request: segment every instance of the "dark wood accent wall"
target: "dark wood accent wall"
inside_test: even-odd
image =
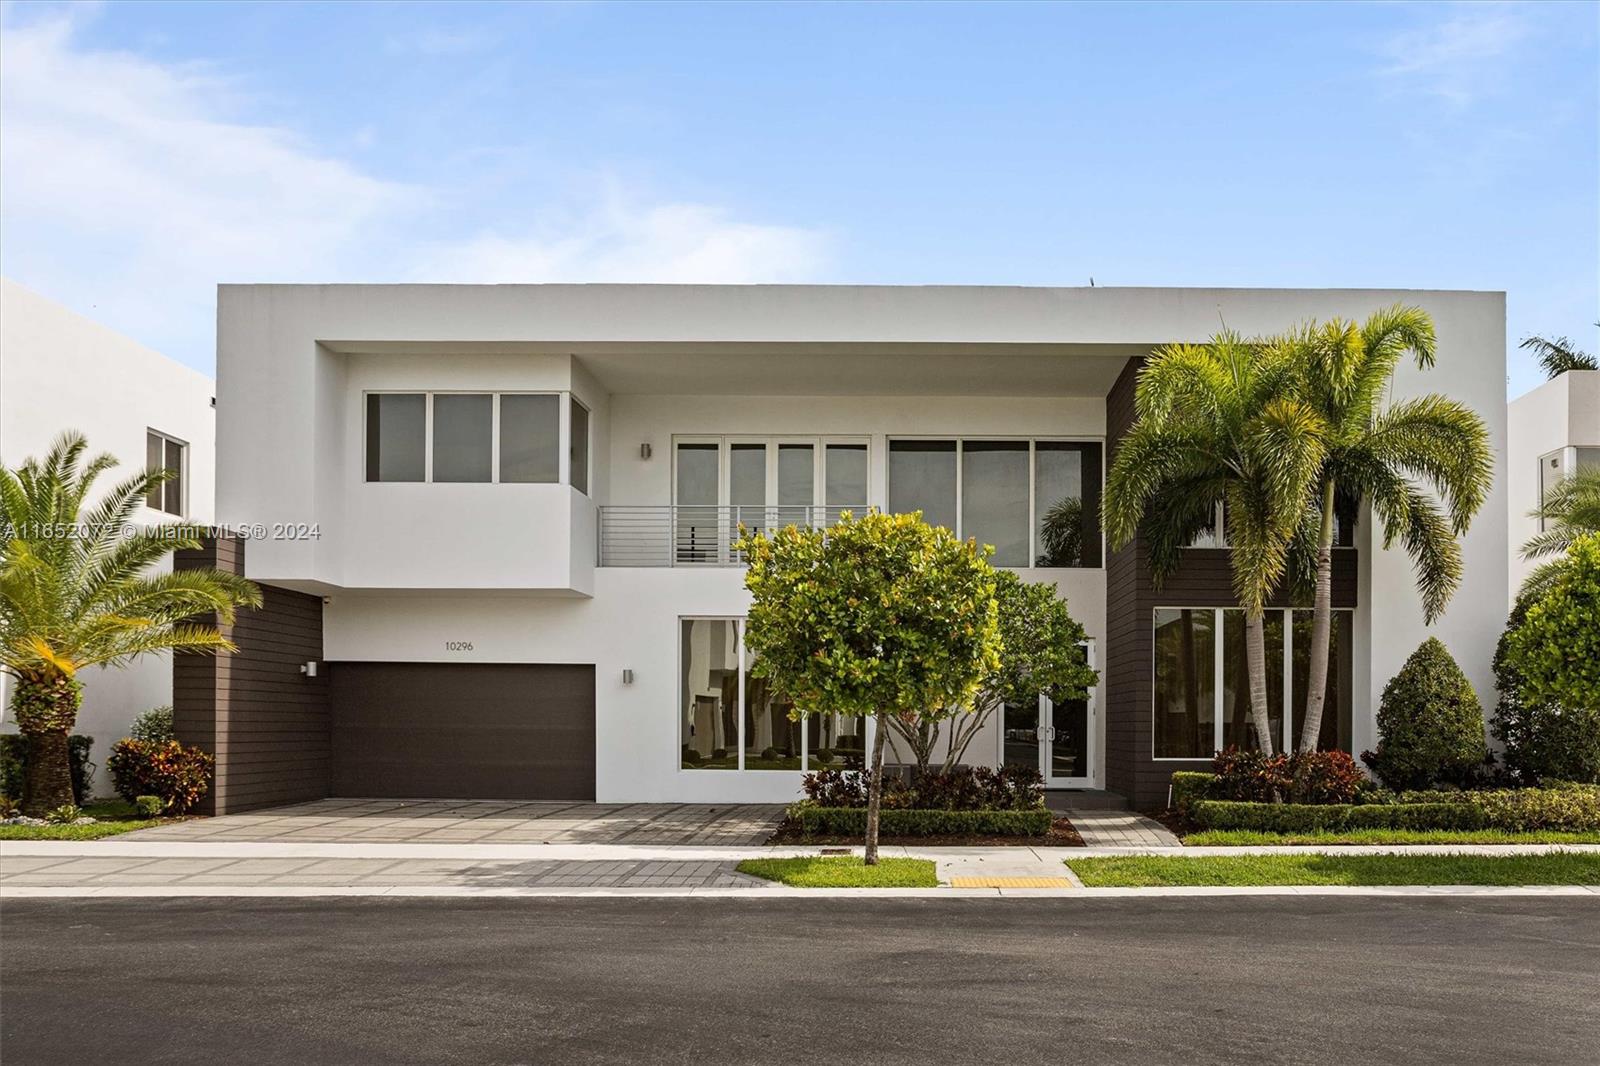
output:
[[[226,631],[240,651],[224,656],[174,655],[174,726],[180,740],[214,754],[217,774],[202,809],[207,813],[230,813],[330,796],[331,736],[327,674],[310,679],[300,671],[304,663],[323,660],[322,603],[319,597],[263,584],[263,607],[241,611]],[[232,538],[208,538],[202,549],[178,551],[173,562],[176,569],[211,567],[240,575],[244,570],[245,541]]]
[[[1128,798],[1136,808],[1158,807],[1165,804],[1172,771],[1209,768],[1210,760],[1153,760],[1152,711],[1153,611],[1158,607],[1234,607],[1229,553],[1224,549],[1188,549],[1180,568],[1156,588],[1145,547],[1138,539],[1107,557],[1106,740],[1106,786]],[[1108,463],[1114,458],[1118,442],[1134,422],[1134,385],[1142,360],[1131,359],[1107,396]],[[1333,601],[1335,607],[1356,606],[1358,559],[1355,549],[1337,549],[1334,558]],[[1290,606],[1289,596],[1281,590],[1270,603],[1277,607]]]

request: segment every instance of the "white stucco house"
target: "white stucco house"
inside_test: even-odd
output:
[[[101,476],[101,488],[156,463],[179,470],[179,477],[163,487],[161,499],[148,501],[137,520],[160,523],[180,518],[208,525],[214,518],[214,433],[213,384],[209,377],[71,311],[9,279],[0,279],[0,462],[14,468],[28,458],[44,455],[59,434],[72,429],[86,435],[90,453],[110,452],[120,465]],[[93,669],[84,677],[84,701],[75,732],[94,737],[92,760],[102,766],[110,745],[125,735],[133,719],[144,710],[173,702],[171,656],[152,655],[124,669]],[[98,794],[111,793],[110,776],[101,770],[93,783]],[[15,732],[6,698],[3,730]],[[0,692],[9,695],[8,679],[0,674]]]
[[[824,522],[843,508],[912,511],[996,546],[995,562],[1054,585],[1089,632],[1101,683],[1087,702],[1007,708],[970,757],[1038,766],[1052,788],[1108,788],[1144,805],[1163,799],[1171,770],[1197,768],[1243,728],[1242,633],[1217,548],[1196,547],[1177,578],[1153,589],[1138,546],[1109,554],[1099,532],[1098,500],[1110,452],[1129,423],[1134,372],[1155,345],[1206,339],[1222,321],[1245,334],[1273,332],[1310,318],[1359,317],[1396,301],[1421,305],[1437,322],[1441,369],[1400,368],[1395,396],[1445,390],[1483,414],[1502,470],[1506,444],[1504,295],[1454,291],[646,285],[228,285],[219,292],[217,516],[234,535],[186,562],[231,566],[264,585],[268,603],[234,632],[244,652],[226,664],[180,657],[179,733],[219,752],[215,809],[233,810],[325,795],[436,796],[714,802],[791,800],[805,769],[848,762],[868,741],[850,721],[794,723],[755,677],[739,634],[748,599],[728,537],[736,523]],[[1447,614],[1425,628],[1407,555],[1383,549],[1361,515],[1336,561],[1336,638],[1329,739],[1357,753],[1375,743],[1373,712],[1383,686],[1427,634],[1441,637],[1492,706],[1491,652],[1506,615],[1508,554],[1504,481],[1464,537],[1465,581]],[[1282,603],[1271,617],[1283,688],[1272,695],[1287,737],[1304,690],[1307,615]],[[1082,537],[1070,553],[1051,555],[1040,534],[1045,512],[1065,500],[1083,511]]]
[[[1600,371],[1574,370],[1556,376],[1509,403],[1506,490],[1511,561],[1508,573],[1512,597],[1539,560],[1527,561],[1521,557],[1520,547],[1541,531],[1541,520],[1532,514],[1550,488],[1565,478],[1585,469],[1600,468]]]

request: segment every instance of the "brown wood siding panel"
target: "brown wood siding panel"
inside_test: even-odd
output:
[[[1228,551],[1217,549],[1186,550],[1180,568],[1157,589],[1141,541],[1110,554],[1107,561],[1106,740],[1106,787],[1128,797],[1136,809],[1164,806],[1174,770],[1207,768],[1209,760],[1157,761],[1153,758],[1152,699],[1153,612],[1157,606],[1234,607]],[[1118,443],[1134,422],[1134,385],[1142,360],[1132,359],[1106,397],[1108,464],[1114,457]],[[1344,608],[1356,606],[1358,555],[1354,549],[1334,552],[1333,606]],[[1281,592],[1271,600],[1272,606],[1291,606],[1288,596]]]
[[[301,671],[302,664],[323,659],[321,598],[273,586],[262,586],[264,602],[260,609],[241,611],[227,633],[240,650],[226,657],[174,656],[174,721],[180,739],[211,752],[217,759],[216,777],[204,808],[211,813],[230,813],[329,796],[331,742],[327,677],[307,678]],[[179,569],[212,566],[235,573],[244,572],[244,541],[212,538],[200,550],[176,552],[174,566]]]
[[[335,795],[411,797],[590,800],[595,796],[595,668],[587,665],[368,663],[331,663],[333,728],[333,787]]]

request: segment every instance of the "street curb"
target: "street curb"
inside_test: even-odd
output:
[[[0,900],[45,899],[214,898],[553,898],[795,899],[872,898],[876,899],[1041,898],[1086,900],[1166,897],[1207,898],[1233,896],[1356,896],[1416,898],[1487,898],[1592,897],[1600,902],[1600,886],[1293,886],[1024,889],[908,889],[796,888],[776,884],[755,888],[660,888],[497,886],[156,886],[0,887]]]

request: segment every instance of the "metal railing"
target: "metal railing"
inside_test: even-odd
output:
[[[865,514],[866,504],[851,507],[810,505],[602,505],[599,509],[598,538],[599,565],[610,567],[704,567],[745,565],[741,554],[734,549],[741,524],[749,531],[775,530],[789,525],[825,527],[837,521],[841,513]]]

